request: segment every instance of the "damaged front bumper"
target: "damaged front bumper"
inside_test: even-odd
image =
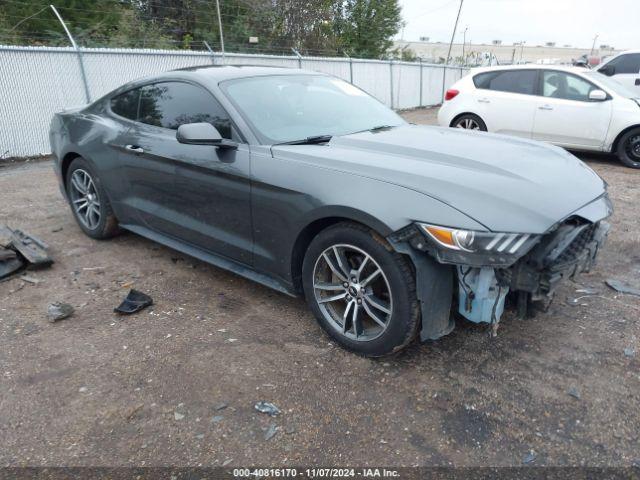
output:
[[[594,266],[596,259],[606,240],[610,227],[605,220],[613,211],[608,197],[604,196],[557,225],[544,235],[540,235],[524,254],[509,264],[482,265],[477,262],[471,265],[458,263],[455,257],[439,248],[425,236],[420,227],[412,225],[388,238],[396,250],[410,256],[416,269],[417,295],[421,304],[422,316],[421,341],[434,340],[451,332],[455,325],[452,313],[453,308],[462,316],[471,322],[492,324],[495,332],[509,298],[516,307],[518,315],[523,317],[531,315],[537,305],[548,306],[558,286],[563,280],[588,271]]]

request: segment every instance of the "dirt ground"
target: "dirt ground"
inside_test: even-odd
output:
[[[640,345],[640,297],[618,294],[603,283],[613,277],[640,289],[640,172],[625,168],[608,156],[580,156],[607,181],[616,210],[609,242],[595,271],[563,286],[548,312],[526,321],[504,316],[496,339],[489,338],[487,329],[460,321],[452,334],[432,344],[414,344],[402,355],[373,361],[349,354],[332,344],[315,322],[302,300],[291,298],[128,233],[110,241],[95,241],[82,234],[61,196],[49,162],[0,168],[0,222],[29,231],[50,243],[55,264],[49,269],[28,273],[40,281],[36,286],[16,278],[0,284],[0,466],[213,466],[280,465],[366,466],[455,465],[459,466],[560,465],[625,466],[640,464]],[[131,285],[153,296],[154,307],[124,318],[112,313]],[[45,317],[49,302],[66,301],[77,308],[72,317],[51,325]],[[283,412],[273,418],[254,410],[254,403],[263,400],[275,403]],[[407,119],[419,123],[433,123],[433,110],[406,112]],[[596,295],[583,296],[575,290],[586,287],[598,290]],[[270,426],[276,427],[274,437],[266,439]]]

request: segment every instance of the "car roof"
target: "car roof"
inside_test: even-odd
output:
[[[580,74],[590,70],[586,68],[564,65],[554,65],[536,64],[531,63],[531,64],[508,65],[500,66],[473,68],[470,73],[474,74],[492,71],[515,70],[522,70],[539,69],[563,71]]]
[[[138,80],[134,83],[145,83],[170,79],[191,79],[200,83],[211,85],[217,84],[222,81],[243,78],[274,75],[323,75],[322,73],[294,68],[248,65],[201,65],[172,70]]]
[[[190,80],[208,87],[213,88],[222,81],[244,78],[275,75],[326,75],[322,73],[295,68],[262,66],[252,65],[201,65],[182,68],[168,71],[134,80],[123,85],[105,95],[103,98],[110,98],[123,92],[146,84],[167,81],[184,80],[188,81]]]

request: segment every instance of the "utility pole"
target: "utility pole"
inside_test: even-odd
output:
[[[452,34],[447,56],[443,70],[442,93],[442,100],[444,101],[445,92],[446,86],[445,79],[446,81],[446,75],[447,67],[449,63],[451,54],[452,47],[454,40],[455,34],[459,20],[464,0],[460,0],[460,4],[454,27]]]
[[[599,36],[600,35],[596,34],[593,41],[592,48],[590,53],[591,57],[594,53],[596,43]]]
[[[223,32],[220,9],[219,0],[216,0],[216,6],[218,21],[220,40],[223,63],[224,64],[226,63],[225,58],[225,51],[223,33]]]
[[[463,61],[466,65],[465,51],[466,39],[466,34],[469,28],[468,25],[463,32],[463,36],[462,55]]]

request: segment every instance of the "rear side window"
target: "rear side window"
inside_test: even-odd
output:
[[[137,114],[140,89],[136,89],[130,90],[114,97],[111,100],[111,110],[118,115],[134,121],[137,119]]]
[[[218,129],[223,138],[231,139],[231,121],[228,115],[211,94],[202,88],[194,85],[180,82],[164,82],[146,86],[141,88],[139,119],[142,123],[175,130],[182,124],[201,122],[208,122]]]
[[[512,71],[499,71],[487,72],[476,75],[473,80],[476,88],[498,91],[531,95],[535,94],[537,74],[535,70],[514,70]]]
[[[640,73],[640,54],[626,54],[614,59],[610,62],[605,65],[608,67],[613,67],[614,69],[613,74],[636,74]]]

